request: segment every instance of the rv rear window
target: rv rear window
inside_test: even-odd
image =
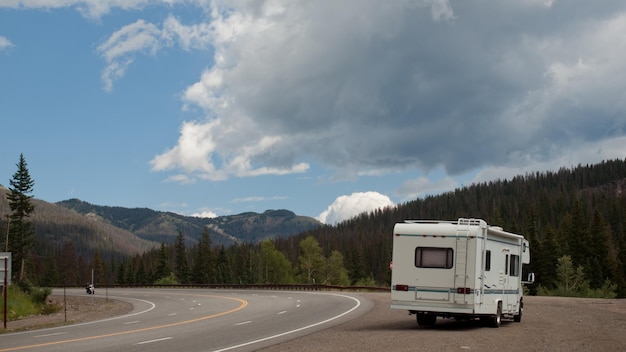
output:
[[[452,248],[421,247],[417,247],[415,251],[415,266],[419,268],[437,268],[448,269],[452,268],[453,264],[453,252]]]

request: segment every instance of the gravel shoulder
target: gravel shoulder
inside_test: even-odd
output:
[[[364,293],[358,295],[374,301],[375,305],[370,311],[358,318],[332,328],[264,349],[263,352],[288,351],[310,352],[331,350],[336,351],[456,351],[465,350],[488,351],[596,351],[624,351],[626,344],[626,300],[611,300],[553,297],[525,297],[525,308],[522,323],[504,322],[500,328],[490,328],[478,321],[456,321],[449,319],[439,319],[433,328],[418,327],[414,316],[409,316],[408,312],[389,309],[390,295],[386,293]]]

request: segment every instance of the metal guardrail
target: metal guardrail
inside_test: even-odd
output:
[[[151,284],[147,285],[139,284],[114,284],[112,285],[96,285],[96,289],[113,288],[194,288],[217,289],[243,289],[266,290],[302,291],[349,291],[366,292],[370,291],[375,292],[390,292],[390,287],[354,286],[345,286],[314,284]],[[63,288],[63,286],[56,286],[56,288]]]

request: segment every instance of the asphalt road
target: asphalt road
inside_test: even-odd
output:
[[[277,344],[346,322],[365,313],[373,307],[372,301],[346,293],[337,293],[266,291],[255,291],[186,289],[109,289],[108,297],[132,302],[134,308],[129,314],[101,321],[47,329],[0,335],[0,352],[19,351],[128,351],[251,351]],[[68,291],[68,294],[84,295],[83,290]]]

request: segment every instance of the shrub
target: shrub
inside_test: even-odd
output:
[[[43,305],[47,304],[47,299],[49,295],[50,295],[52,291],[51,288],[32,288],[30,293],[30,297],[33,303],[39,305]]]

